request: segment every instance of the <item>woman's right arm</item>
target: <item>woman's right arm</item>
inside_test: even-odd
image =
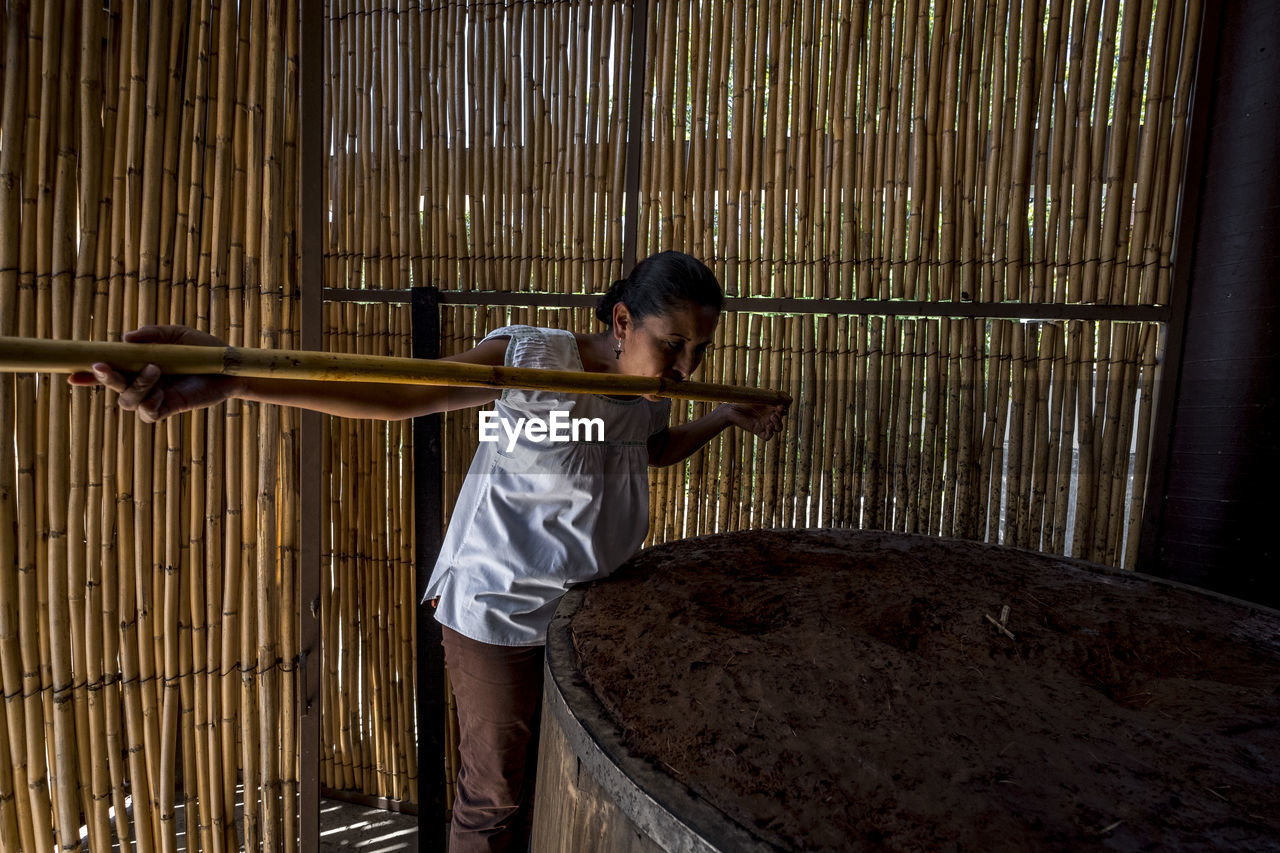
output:
[[[68,380],[75,385],[102,384],[120,393],[118,405],[127,411],[136,411],[144,422],[155,422],[175,414],[212,405],[234,398],[309,409],[337,416],[394,420],[482,405],[498,398],[499,389],[374,383],[360,383],[216,376],[166,376],[153,364],[134,375],[121,373],[100,362],[89,372],[74,373]],[[126,342],[218,346],[226,344],[209,334],[180,326],[146,326],[123,335]],[[497,366],[503,366],[508,338],[495,338],[465,352],[442,360]]]

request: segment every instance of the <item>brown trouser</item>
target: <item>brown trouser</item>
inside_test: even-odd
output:
[[[460,764],[456,799],[453,806],[449,853],[526,852],[530,837],[544,653],[544,647],[509,647],[479,642],[442,626],[445,656],[457,708]]]

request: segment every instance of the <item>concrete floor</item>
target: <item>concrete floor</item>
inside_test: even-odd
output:
[[[362,853],[395,853],[417,851],[417,817],[331,799],[323,799],[321,803],[319,853],[337,853],[341,851],[358,851]],[[184,806],[180,801],[175,808],[177,853],[184,853],[188,850]],[[82,827],[83,849],[88,850],[87,829]],[[242,802],[237,804],[237,824],[242,820]],[[137,851],[136,839],[128,846],[130,851]],[[119,852],[122,848],[118,843],[113,849]]]
[[[338,801],[322,800],[320,817],[321,853],[333,851],[360,851],[364,853],[388,853],[417,850],[417,817]]]

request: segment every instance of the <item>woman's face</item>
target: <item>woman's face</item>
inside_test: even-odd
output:
[[[701,362],[707,348],[711,343],[720,314],[715,308],[684,301],[679,307],[661,314],[648,315],[638,322],[634,321],[625,305],[615,305],[615,334],[621,338],[623,351],[618,360],[619,371],[623,373],[682,381],[689,379]]]

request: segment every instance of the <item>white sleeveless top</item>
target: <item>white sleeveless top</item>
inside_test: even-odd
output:
[[[481,441],[462,486],[424,601],[438,597],[435,619],[471,639],[506,646],[542,645],[556,605],[570,585],[605,577],[639,549],[647,533],[649,512],[647,439],[667,426],[671,401],[656,403],[640,398],[622,400],[596,395],[506,389],[493,407],[497,419],[513,429],[520,418],[552,421],[552,412],[566,412],[569,419],[601,419],[604,424],[604,442],[584,440],[555,443],[534,440],[522,429],[513,445],[503,424],[495,422],[497,441]],[[510,337],[505,360],[507,366],[583,370],[575,336],[568,331],[511,325],[489,333],[485,339]]]

